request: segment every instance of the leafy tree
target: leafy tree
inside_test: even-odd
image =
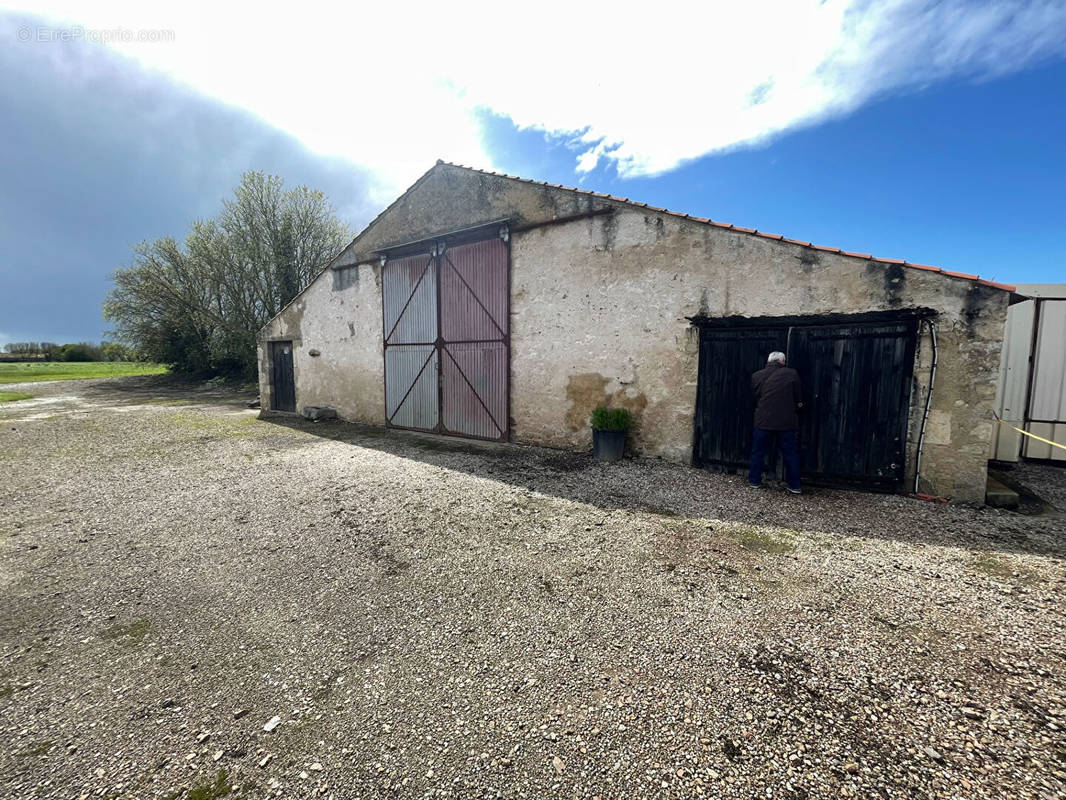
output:
[[[135,351],[131,348],[123,344],[115,342],[102,341],[99,348],[101,360],[111,362],[127,362],[139,360]]]
[[[67,362],[88,362],[100,360],[99,348],[88,342],[64,344],[59,350],[56,360]]]
[[[118,338],[132,346],[147,360],[166,363],[181,372],[251,374],[255,371],[256,332],[320,272],[351,236],[346,227],[339,221],[324,194],[302,187],[286,190],[281,178],[248,171],[215,220],[195,221],[183,244],[167,237],[135,246],[133,265],[113,273],[114,287],[104,303],[104,317],[114,322]]]

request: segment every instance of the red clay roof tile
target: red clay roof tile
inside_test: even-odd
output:
[[[422,176],[408,191],[414,188],[437,166],[445,166],[485,174],[489,174],[526,183],[557,188],[589,196],[598,197],[647,209],[654,212],[689,219],[699,223],[782,241],[796,245],[868,260],[875,259],[872,255],[812,244],[804,241],[789,239],[779,235],[763,233],[753,229],[696,217],[662,208],[656,207],[603,193],[523,178],[474,168],[439,160],[433,168]],[[1010,292],[1017,290],[1014,286],[982,279],[975,275],[945,270],[932,266],[912,263],[896,259],[878,258],[874,260],[886,263],[901,264],[909,268],[938,272],[946,276],[974,281],[980,284]],[[385,212],[383,211],[371,224],[381,217]]]

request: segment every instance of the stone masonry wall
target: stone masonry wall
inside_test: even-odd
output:
[[[611,207],[614,213],[547,225],[512,234],[511,427],[515,442],[575,449],[590,448],[589,412],[599,404],[625,405],[636,414],[633,449],[644,456],[691,462],[699,335],[687,318],[697,315],[749,317],[849,313],[922,307],[935,308],[939,361],[923,456],[921,490],[969,503],[983,502],[995,387],[1008,293],[975,282],[894,264],[851,257],[724,229],[607,200],[446,166],[438,167],[357,238],[330,268],[260,333],[262,408],[269,409],[270,373],[266,341],[292,338],[298,407],[327,404],[348,420],[384,425],[380,248],[505,217],[516,227]],[[928,385],[931,345],[924,325],[915,365],[908,452],[908,473],[913,481],[915,446]]]

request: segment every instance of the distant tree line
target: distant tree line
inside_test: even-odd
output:
[[[134,361],[141,360],[135,350],[127,345],[115,342],[104,341],[99,344],[84,342],[61,344],[46,342],[11,342],[4,345],[3,350],[7,357],[6,361],[46,361],[61,362]]]
[[[103,305],[104,317],[114,323],[116,338],[128,343],[148,360],[170,365],[176,372],[252,376],[256,370],[256,332],[314,278],[351,238],[348,229],[339,221],[324,194],[304,187],[286,189],[281,178],[247,171],[216,219],[194,222],[183,244],[168,236],[134,246],[134,264],[113,273],[114,286]]]

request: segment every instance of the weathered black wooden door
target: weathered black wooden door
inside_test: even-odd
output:
[[[270,350],[272,366],[271,408],[274,410],[292,412],[296,410],[295,388],[292,341],[276,341],[270,343]]]
[[[701,328],[694,448],[694,461],[701,465],[733,470],[748,467],[754,406],[750,388],[751,373],[765,366],[767,355],[774,350],[785,352],[790,366],[798,370],[804,393],[804,408],[800,418],[801,465],[805,481],[826,485],[857,485],[888,491],[898,489],[904,479],[906,438],[916,334],[915,320],[896,322],[859,322],[828,325],[806,324],[778,324],[765,327]]]
[[[751,374],[765,365],[768,352],[785,350],[788,328],[768,329],[715,329],[706,327],[701,329],[695,432],[696,462],[702,465],[734,469],[748,466],[752,440],[753,402],[751,390]]]
[[[804,327],[792,328],[788,351],[788,363],[800,373],[805,407],[801,419],[802,471],[813,480],[832,484],[861,484],[886,491],[896,489],[904,480],[906,437],[916,334],[915,322],[888,324],[864,324]]]

